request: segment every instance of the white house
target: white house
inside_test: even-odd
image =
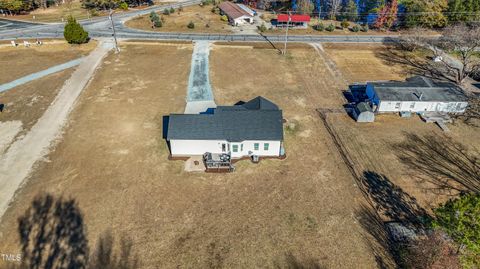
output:
[[[230,23],[231,24],[235,26],[242,25],[240,24],[248,23],[252,24],[254,22],[253,19],[254,16],[252,12],[250,12],[234,3],[226,1],[222,2],[218,6],[222,15],[226,15],[227,16]]]
[[[459,87],[452,83],[446,82],[434,81],[428,78],[420,76],[416,76],[408,79],[403,82],[396,81],[376,82],[371,82],[367,83],[366,94],[372,103],[375,112],[379,113],[402,112],[411,112],[415,113],[430,112],[461,113],[465,112],[468,105],[468,99]]]
[[[232,159],[238,159],[244,157],[284,157],[283,140],[283,122],[282,111],[273,103],[262,97],[257,97],[246,103],[232,106],[219,106],[210,114],[170,114],[168,122],[167,139],[170,149],[171,157],[186,157],[203,155],[209,153],[220,154],[224,153],[230,155]]]

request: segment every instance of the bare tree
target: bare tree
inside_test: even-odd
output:
[[[342,2],[342,0],[327,0],[327,5],[329,8],[330,19],[335,20],[338,13],[340,9]]]
[[[449,60],[449,56],[442,59],[443,66],[451,72],[454,77],[456,83],[461,84],[467,76],[472,76],[480,70],[480,61],[475,55],[480,48],[480,27],[471,27],[464,24],[447,27],[444,31],[442,36],[437,43],[440,48],[448,52],[454,53],[458,62]]]
[[[480,27],[472,27],[464,25],[454,25],[446,28],[440,38],[428,38],[424,37],[424,30],[420,28],[413,29],[399,39],[397,46],[393,49],[389,50],[387,54],[382,55],[386,61],[404,64],[410,67],[414,73],[431,77],[435,79],[439,79],[453,82],[460,85],[464,82],[467,77],[472,77],[480,72],[480,59],[476,55],[480,49]],[[422,49],[426,53],[417,53]]]
[[[410,29],[401,36],[398,43],[402,49],[410,52],[414,52],[424,47],[427,43],[427,39],[424,34],[425,30],[424,28],[420,27],[415,27]]]

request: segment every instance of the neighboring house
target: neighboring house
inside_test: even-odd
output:
[[[279,14],[277,17],[276,21],[272,23],[277,27],[281,27],[282,28],[287,27],[287,23],[289,28],[308,28],[308,24],[310,23],[310,19],[311,19],[309,15],[299,15],[295,14],[293,15],[283,14]]]
[[[224,1],[218,5],[221,15],[225,15],[228,17],[229,23],[235,26],[242,25],[240,24],[248,23],[252,24],[254,15],[249,13],[244,9],[238,5],[234,3],[226,1]]]
[[[354,117],[357,122],[374,122],[375,118],[374,112],[373,111],[369,104],[365,102],[361,102],[357,104],[356,104],[352,112],[353,117]]]
[[[181,157],[200,156],[206,153],[221,154],[228,154],[233,160],[245,157],[283,157],[285,153],[283,147],[283,122],[282,111],[273,103],[262,97],[257,97],[242,105],[226,106],[220,106],[214,109],[212,114],[171,114],[168,121],[167,140],[169,145],[172,158]]]
[[[374,111],[378,113],[399,112],[411,112],[415,113],[432,112],[457,113],[464,113],[468,105],[468,99],[460,88],[453,83],[448,82],[434,81],[428,78],[420,76],[416,76],[408,79],[403,82],[396,81],[376,82],[371,82],[367,83],[366,93],[372,104]]]

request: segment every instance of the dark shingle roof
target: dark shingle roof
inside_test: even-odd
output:
[[[225,140],[235,142],[250,140],[283,140],[283,121],[282,112],[276,105],[261,97],[258,97],[242,105],[230,106],[221,106],[216,108],[213,114],[171,114],[169,118],[169,122],[167,134],[167,140],[175,139],[184,140]],[[257,103],[258,105],[251,105]]]
[[[435,101],[460,102],[467,101],[468,99],[459,87],[452,83],[447,82],[435,81],[421,76],[418,76],[407,79],[405,82],[399,81],[373,82],[367,83],[374,86],[374,90],[381,101]]]

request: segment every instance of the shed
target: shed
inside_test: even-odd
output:
[[[363,102],[356,104],[352,112],[353,116],[357,122],[374,122],[375,116],[373,111],[371,107],[368,103],[364,102]]]
[[[222,15],[226,15],[228,17],[229,23],[235,26],[246,23],[248,23],[252,24],[253,22],[253,15],[252,15],[245,9],[236,4],[231,2],[226,1],[221,3],[218,6]]]

